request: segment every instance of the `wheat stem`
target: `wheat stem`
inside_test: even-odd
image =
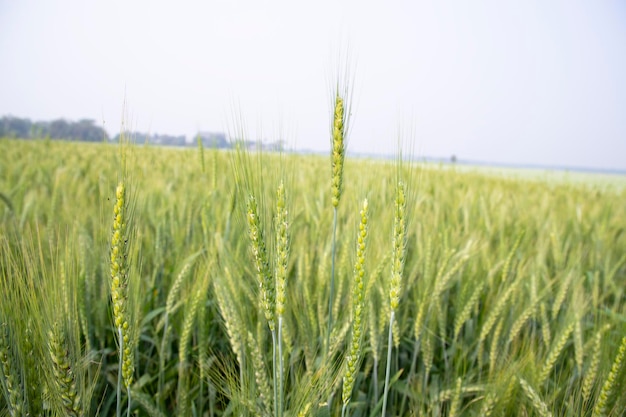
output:
[[[272,346],[273,368],[273,382],[274,404],[274,416],[277,417],[279,416],[278,390],[277,383],[277,349],[276,330],[271,330],[272,340]]]
[[[283,317],[279,315],[278,322],[278,356],[279,360],[278,367],[278,400],[277,404],[278,410],[278,416],[282,417],[284,404],[284,367],[283,358],[282,339]]]
[[[325,356],[327,356],[330,349],[330,341],[333,323],[333,304],[335,281],[335,269],[336,247],[336,240],[337,218],[337,208],[335,207],[333,211],[333,226],[332,237],[331,260],[331,276],[329,292],[328,322],[328,325],[326,341],[326,351]]]
[[[392,246],[392,256],[391,275],[389,291],[390,303],[390,312],[387,361],[382,416],[384,417],[386,410],[389,386],[391,354],[393,345],[393,333],[395,312],[399,304],[401,288],[401,284],[405,261],[407,233],[406,204],[406,200],[405,187],[403,181],[398,181],[396,189],[394,224]]]
[[[123,364],[123,340],[121,328],[118,328],[118,338],[120,346],[119,348],[118,371],[118,377],[116,391],[117,400],[116,407],[116,416],[121,417],[121,401],[122,383],[123,385],[122,376],[122,371],[121,371]]]
[[[386,366],[385,383],[384,388],[383,399],[382,412],[381,417],[385,417],[388,398],[389,387],[389,383],[391,370],[391,362],[393,342],[392,334],[393,330],[393,323],[396,311],[392,310],[390,316],[389,327],[388,340],[387,359]]]

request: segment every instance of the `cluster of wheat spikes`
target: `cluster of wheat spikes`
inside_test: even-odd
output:
[[[246,149],[244,127],[232,136],[242,140],[236,150],[188,150],[64,142],[0,139],[0,327],[0,416],[77,416],[110,415],[223,417],[230,416],[548,416],[622,416],[626,407],[626,232],[626,183],[620,176],[594,184],[553,177],[515,177],[476,170],[346,157],[350,109],[349,89],[341,84],[330,92],[330,186],[328,157],[256,152]]]

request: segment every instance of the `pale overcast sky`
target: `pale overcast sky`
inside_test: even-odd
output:
[[[224,1],[70,1],[0,0],[0,114],[41,120],[93,118],[112,135],[119,131],[125,96],[131,126],[135,130],[191,136],[199,130],[225,131],[236,107],[253,131],[262,126],[262,136],[268,138],[281,129],[298,148],[329,150],[330,85],[335,76],[334,60],[349,47],[354,70],[353,123],[348,147],[356,152],[393,152],[399,125],[413,126],[414,148],[419,155],[504,163],[537,164],[626,170],[626,2],[620,0],[412,1]]]

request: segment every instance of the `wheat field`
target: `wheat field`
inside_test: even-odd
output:
[[[622,416],[626,407],[626,189],[609,184],[514,178],[469,169],[446,169],[423,163],[344,158],[337,200],[332,157],[235,151],[0,139],[0,205],[0,416],[93,416],[97,415],[180,416]]]

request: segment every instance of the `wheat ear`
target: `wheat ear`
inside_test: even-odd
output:
[[[336,230],[337,228],[338,205],[341,197],[343,180],[343,172],[345,152],[345,116],[344,101],[337,91],[335,98],[334,117],[333,117],[331,145],[332,149],[331,156],[331,200],[333,207],[332,255],[331,268],[331,277],[329,291],[328,320],[328,324],[326,346],[326,354],[328,354],[330,347],[330,341],[333,324],[333,305],[335,281]]]
[[[283,318],[285,310],[287,273],[289,249],[288,220],[288,212],[286,206],[285,188],[282,180],[277,189],[276,198],[276,206],[275,227],[276,249],[275,281],[276,289],[276,315],[278,318],[278,333],[277,337],[278,349],[278,375],[274,376],[278,379],[278,390],[279,394],[278,407],[278,415],[282,417],[284,388],[283,337],[283,333],[284,327]]]
[[[206,293],[209,283],[208,274],[202,278],[197,280],[193,287],[190,299],[185,309],[185,314],[183,322],[183,326],[179,342],[179,373],[177,393],[177,415],[188,415],[190,403],[189,400],[189,389],[188,385],[189,377],[189,365],[188,358],[193,329],[201,302],[206,298]]]
[[[350,401],[355,378],[360,362],[362,335],[362,316],[364,304],[364,296],[363,292],[364,288],[363,279],[365,274],[364,267],[368,225],[368,202],[365,198],[360,215],[361,219],[360,221],[356,249],[356,260],[354,268],[354,272],[352,302],[352,332],[346,364],[346,369],[343,380],[342,395],[342,416],[344,416],[349,402]]]
[[[332,204],[335,209],[338,205],[341,197],[343,181],[343,173],[345,150],[345,140],[344,136],[345,130],[345,117],[344,100],[337,92],[335,99],[335,104],[332,131],[332,150],[331,161],[332,173],[331,192]]]
[[[261,306],[271,331],[275,331],[275,311],[276,303],[274,282],[271,275],[269,261],[265,244],[264,236],[259,217],[257,202],[254,196],[250,195],[247,204],[247,222],[252,254],[256,269],[257,277],[259,283]]]
[[[612,400],[612,397],[615,391],[616,385],[616,380],[621,371],[624,364],[624,358],[626,354],[626,336],[622,338],[620,346],[609,373],[603,385],[599,396],[593,411],[593,417],[605,416],[607,407]]]
[[[454,339],[456,340],[460,333],[462,327],[469,319],[471,315],[472,311],[478,303],[485,286],[485,281],[481,281],[476,287],[465,304],[460,314],[455,317],[454,330]]]
[[[170,332],[169,319],[177,308],[179,304],[176,304],[176,300],[179,298],[178,295],[184,280],[190,270],[194,260],[189,260],[183,267],[170,288],[166,302],[165,312],[162,319],[163,327],[163,336],[161,342],[161,348],[159,358],[158,395],[160,401],[160,405],[163,406],[162,397],[162,393],[164,393],[165,362],[170,355],[170,349],[168,349],[168,344]]]
[[[462,380],[459,376],[457,379],[455,388],[450,407],[449,417],[457,417],[459,414],[461,404],[462,384]]]
[[[492,413],[495,404],[496,398],[496,396],[492,393],[488,393],[484,398],[482,402],[482,406],[479,415],[486,417],[490,417]]]
[[[545,403],[541,399],[537,393],[530,385],[527,381],[520,377],[519,380],[520,384],[524,392],[533,405],[535,409],[541,417],[550,417],[553,415],[549,411]]]
[[[266,414],[266,409],[271,409],[272,391],[268,382],[269,378],[267,374],[263,360],[263,355],[261,351],[260,343],[256,341],[252,333],[248,331],[247,341],[250,351],[250,355],[256,384],[259,391],[259,398],[263,412]]]
[[[570,336],[574,329],[574,323],[571,323],[563,332],[558,339],[557,338],[553,347],[549,353],[545,363],[539,375],[538,380],[538,385],[541,386],[547,379],[559,356],[564,349],[567,342]]]
[[[395,312],[399,304],[404,266],[405,262],[407,233],[406,204],[406,195],[404,183],[399,180],[396,189],[395,207],[394,224],[392,246],[392,260],[390,286],[389,294],[390,298],[390,313],[388,343],[385,384],[383,396],[382,417],[385,417],[388,396],[391,367],[391,355],[393,344],[393,325],[395,317]]]
[[[81,400],[76,387],[76,380],[69,357],[66,341],[65,333],[57,323],[52,328],[48,333],[48,349],[53,366],[54,381],[53,381],[60,396],[63,409],[66,416],[77,417],[83,415],[80,403]]]
[[[274,416],[279,417],[280,410],[278,397],[277,374],[277,347],[276,324],[276,295],[275,282],[271,274],[269,261],[265,244],[263,230],[260,221],[256,199],[250,194],[247,205],[247,215],[249,236],[258,279],[260,287],[260,302],[272,336],[273,364],[273,377],[274,405]]]
[[[12,416],[22,416],[24,412],[24,398],[22,390],[21,377],[18,370],[15,365],[13,347],[10,340],[8,324],[4,323],[0,323],[0,364],[2,372],[0,376],[6,398],[6,402],[9,408],[9,414]]]
[[[111,295],[113,307],[113,316],[119,344],[119,370],[117,392],[117,417],[121,415],[121,388],[122,382],[128,391],[130,400],[130,389],[132,382],[134,370],[134,356],[131,347],[130,323],[127,309],[128,305],[129,266],[128,259],[129,254],[128,245],[127,220],[128,220],[126,190],[124,183],[120,181],[116,190],[116,202],[114,208],[114,216],[111,243],[111,267]]]
[[[600,360],[600,352],[602,336],[604,329],[602,329],[596,333],[593,342],[593,348],[591,362],[589,366],[583,379],[582,391],[583,401],[585,402],[589,399],[593,386],[595,382],[599,366]]]

